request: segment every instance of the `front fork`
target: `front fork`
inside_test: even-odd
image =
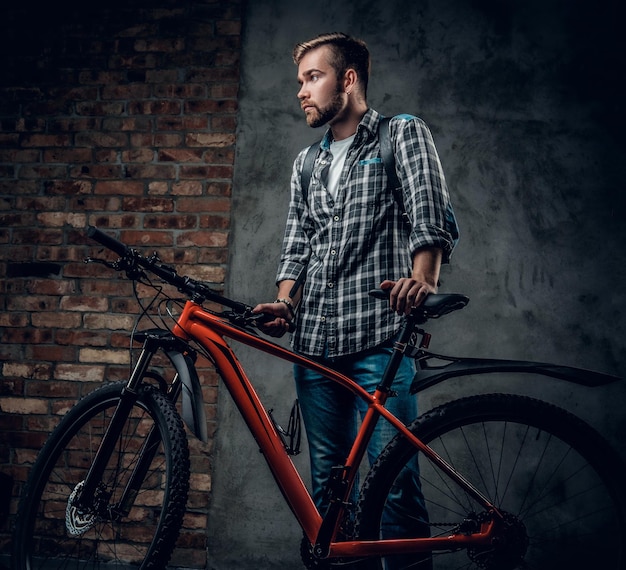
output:
[[[74,504],[78,509],[89,511],[100,511],[104,505],[93,507],[98,493],[106,492],[102,487],[102,477],[111,457],[115,452],[115,448],[133,407],[137,401],[138,391],[145,376],[149,376],[148,368],[153,357],[161,345],[158,338],[147,336],[140,355],[127,384],[122,391],[119,401],[97,451],[86,477],[82,483],[82,488]],[[136,463],[118,503],[113,506],[108,506],[108,517],[118,520],[128,514],[157,450],[161,437],[157,426],[153,425],[144,441]],[[175,401],[180,390],[180,385],[176,376],[167,395]],[[96,513],[105,516],[102,512]]]

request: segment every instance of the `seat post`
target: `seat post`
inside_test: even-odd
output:
[[[403,326],[394,342],[393,351],[382,377],[381,381],[377,389],[387,393],[391,393],[391,388],[405,353],[407,344],[410,340],[418,321],[415,315],[412,313],[405,317]]]

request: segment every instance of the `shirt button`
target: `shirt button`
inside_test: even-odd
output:
[[[320,319],[321,322],[325,322],[326,321],[326,317],[324,316],[323,315]]]
[[[340,217],[337,215],[336,214],[333,218],[334,221],[339,221]]]
[[[329,287],[327,288],[332,288],[334,287],[334,283],[332,282],[328,282],[327,286]]]
[[[330,253],[332,254],[330,255],[336,255],[336,251],[335,249],[331,249]]]

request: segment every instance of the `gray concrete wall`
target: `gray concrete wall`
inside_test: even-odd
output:
[[[374,58],[369,103],[384,114],[404,112],[420,115],[430,125],[445,169],[463,236],[450,266],[444,269],[442,291],[467,293],[472,301],[466,309],[430,326],[435,351],[464,355],[522,358],[569,364],[620,374],[626,370],[625,331],[624,179],[623,102],[617,91],[624,45],[617,31],[616,3],[603,0],[593,6],[577,1],[416,0],[376,2],[365,0],[324,0],[311,4],[282,0],[248,2],[243,51],[229,294],[252,303],[274,299],[274,276],[287,206],[291,164],[298,150],[322,135],[306,126],[296,100],[296,70],[290,55],[294,43],[324,31],[342,30],[367,40]],[[212,567],[218,570],[300,569],[298,553],[300,530],[283,502],[258,451],[224,392],[220,397],[218,443],[213,461],[214,484],[209,532]],[[504,389],[536,395],[579,413],[620,446],[626,426],[624,383],[592,391],[557,381],[524,377],[475,379],[438,385],[420,398],[423,409],[465,393]],[[290,368],[243,349],[241,358],[276,417],[286,420],[294,396]],[[304,453],[295,460],[307,473],[307,460]]]

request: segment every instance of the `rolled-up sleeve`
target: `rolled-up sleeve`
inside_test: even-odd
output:
[[[439,247],[443,252],[443,261],[448,262],[459,236],[458,226],[454,215],[444,174],[430,130],[420,118],[409,116],[399,116],[392,121],[392,130],[395,127],[395,137],[392,131],[392,138],[395,142],[396,164],[402,185],[404,206],[410,222],[409,246],[411,253],[425,247]]]

